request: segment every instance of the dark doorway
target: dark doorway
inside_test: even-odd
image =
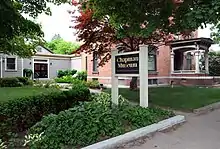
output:
[[[34,65],[34,78],[48,78],[48,64],[36,63]]]
[[[174,62],[174,70],[182,70],[182,66],[183,60],[182,55],[183,57],[183,53],[179,51],[175,51]]]

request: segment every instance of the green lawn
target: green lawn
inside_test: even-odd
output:
[[[212,103],[219,102],[220,100],[220,89],[214,88],[206,88],[186,87],[177,87],[173,88],[167,87],[159,87],[157,88],[149,88],[149,95],[150,105],[155,105],[163,107],[167,107],[178,110],[190,111],[194,109],[199,108]],[[131,91],[127,89],[122,88],[124,89],[119,89],[119,93],[126,98],[131,101],[135,102],[139,102],[139,91]],[[110,89],[105,90],[105,91],[110,93]]]
[[[0,88],[0,102],[2,102],[10,100],[21,97],[35,95],[51,91],[51,89],[43,88],[26,87],[22,87],[16,88],[12,87],[14,88]]]

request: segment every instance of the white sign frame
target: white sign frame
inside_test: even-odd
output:
[[[118,90],[118,77],[123,77],[127,76],[132,77],[140,77],[140,106],[145,108],[148,107],[148,45],[140,45],[139,47],[140,51],[122,53],[118,53],[118,50],[116,49],[112,51],[111,63],[112,67],[112,78],[111,80],[112,84],[111,93],[112,101],[115,105],[119,105],[118,100],[119,95]],[[139,54],[139,74],[116,74],[115,71],[115,57],[121,55],[137,54],[138,52]]]

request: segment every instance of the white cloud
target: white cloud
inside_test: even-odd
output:
[[[75,41],[76,37],[74,35],[75,30],[71,28],[68,27],[71,25],[73,25],[73,22],[71,22],[71,17],[67,11],[69,10],[73,10],[74,8],[74,7],[68,4],[63,4],[59,6],[53,5],[54,4],[49,4],[50,8],[51,8],[52,16],[50,16],[43,14],[39,15],[37,22],[41,24],[42,25],[42,29],[44,32],[46,41],[50,41],[55,34],[60,34],[63,39],[67,41]]]
[[[203,37],[210,38],[211,30],[210,31],[211,25],[207,25],[207,27],[203,29],[199,28],[198,31],[198,37]],[[209,50],[220,51],[220,46],[217,44],[213,44],[210,48],[211,49]]]

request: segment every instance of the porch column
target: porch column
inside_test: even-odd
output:
[[[205,57],[205,70],[206,74],[209,74],[209,62],[208,51],[205,51],[204,55]]]
[[[175,54],[173,50],[171,50],[171,73],[175,72],[174,71],[174,56]]]
[[[197,48],[195,52],[195,73],[200,73],[199,64],[199,47],[197,44]]]

